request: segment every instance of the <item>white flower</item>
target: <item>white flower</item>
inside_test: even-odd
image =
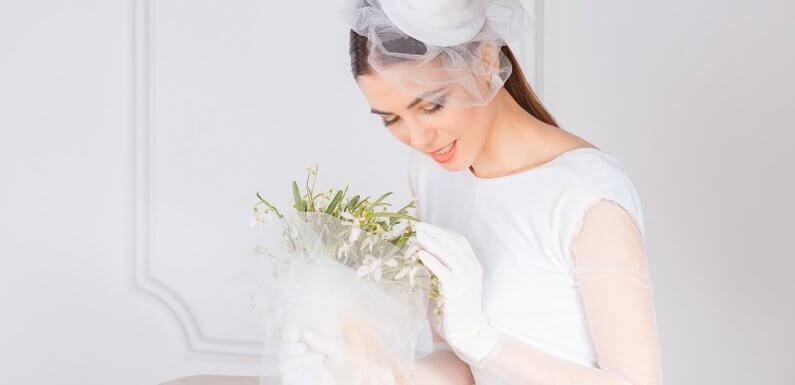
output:
[[[267,218],[271,214],[270,210],[262,208],[256,205],[253,209],[254,215],[250,222],[250,226],[253,227],[258,224],[265,223]]]
[[[371,253],[372,251],[376,241],[376,237],[372,236],[370,236],[369,238],[368,236],[369,250]]]
[[[342,217],[349,220],[354,221],[358,220],[350,213],[346,211],[342,211],[341,214]]]
[[[376,280],[380,280],[382,273],[381,266],[381,262],[379,259],[375,258],[370,255],[366,255],[363,260],[362,265],[358,268],[356,272],[356,276],[360,278],[368,275],[372,273]]]
[[[324,211],[327,207],[331,200],[326,193],[321,193],[317,198],[315,204],[317,210],[320,211]]]
[[[381,236],[381,238],[387,240],[392,240],[401,236],[404,232],[409,222],[405,220],[400,220],[394,225],[393,225],[391,229],[385,232]]]
[[[414,262],[418,259],[417,254],[419,248],[418,244],[414,240],[414,238],[410,238],[407,243],[405,247],[403,259],[409,262]]]
[[[351,229],[349,235],[348,239],[348,243],[354,243],[361,233],[362,230],[358,227],[358,224],[354,224]]]
[[[316,165],[312,164],[314,165],[305,164],[305,168],[309,174],[314,174],[317,172],[315,171]]]
[[[409,266],[405,266],[407,267],[403,267],[394,278],[396,279],[394,280],[398,280],[402,278],[407,275],[407,274],[411,269],[413,267]]]
[[[387,260],[384,264],[389,267],[394,267],[398,265],[398,261],[393,258],[388,260]]]
[[[342,259],[342,256],[349,253],[351,246],[351,244],[346,242],[343,242],[343,244],[338,250],[337,257],[338,259]]]
[[[419,269],[419,267],[420,266],[416,265],[412,267],[409,273],[409,282],[412,287],[415,283],[414,282],[414,278]]]

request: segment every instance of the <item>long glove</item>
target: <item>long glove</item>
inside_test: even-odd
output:
[[[302,339],[302,329],[295,324],[288,324],[283,331],[281,337],[281,342],[278,351],[278,367],[282,385],[335,385],[334,376],[332,372],[325,362],[325,357],[320,353],[313,350],[309,349]]]
[[[653,302],[652,288],[642,236],[629,213],[618,204],[609,200],[602,200],[591,207],[585,215],[581,229],[571,246],[577,281],[594,346],[597,353],[598,367],[586,366],[558,357],[510,336],[501,334],[491,350],[478,364],[478,368],[499,378],[507,384],[562,385],[662,385],[659,339]],[[460,238],[455,242],[458,246],[447,245],[443,251],[438,251],[438,260],[425,257],[426,266],[445,275],[444,282],[454,282],[457,293],[459,283],[450,279],[448,270],[454,270],[461,264],[472,266],[470,253],[462,251],[464,243]],[[459,318],[464,314],[477,318],[477,305],[472,300],[465,310],[460,310],[456,301],[452,312],[445,311],[445,321],[454,325],[467,325],[466,321]],[[468,342],[457,349],[475,345],[480,348],[466,351],[464,357],[487,350],[492,339],[470,338]],[[474,288],[461,292],[476,297]],[[448,340],[455,350],[457,342]],[[448,235],[450,241],[457,239]]]
[[[467,239],[460,234],[423,222],[416,222],[415,227],[417,244],[423,249],[418,252],[419,260],[438,277],[443,304],[442,330],[440,332],[455,353],[465,362],[471,365],[475,365],[482,360],[495,345],[500,334],[486,319],[481,309],[482,269]]]

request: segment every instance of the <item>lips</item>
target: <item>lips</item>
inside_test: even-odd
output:
[[[455,153],[457,146],[457,139],[451,143],[433,152],[428,154],[435,160],[440,163],[444,163],[450,161],[453,157]]]

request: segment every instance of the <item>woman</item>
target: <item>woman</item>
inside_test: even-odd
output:
[[[475,0],[446,1],[366,0],[355,7],[350,49],[353,74],[372,110],[399,141],[413,148],[409,178],[418,207],[417,241],[423,249],[420,259],[439,279],[444,298],[441,328],[430,313],[435,351],[416,360],[413,373],[402,373],[385,364],[386,382],[415,384],[652,385],[662,384],[658,333],[643,239],[643,215],[638,196],[617,159],[586,141],[560,128],[534,95],[504,38],[515,26],[504,20],[516,20],[517,9]],[[302,336],[308,350],[292,350],[301,354],[319,353],[334,366],[343,369],[354,348],[347,341],[328,339],[306,329]]]

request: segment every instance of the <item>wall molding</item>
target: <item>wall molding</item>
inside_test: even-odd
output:
[[[151,242],[153,229],[151,220],[153,196],[152,185],[152,174],[156,167],[151,157],[154,135],[152,109],[153,104],[152,83],[154,68],[151,55],[154,31],[152,23],[153,9],[150,0],[133,0],[132,21],[133,52],[132,69],[133,134],[132,147],[134,213],[133,238],[134,273],[133,284],[135,289],[149,295],[164,305],[175,318],[183,333],[188,350],[193,353],[243,357],[261,357],[261,342],[254,340],[229,339],[207,335],[202,329],[195,314],[185,300],[167,283],[156,278],[152,270]]]

